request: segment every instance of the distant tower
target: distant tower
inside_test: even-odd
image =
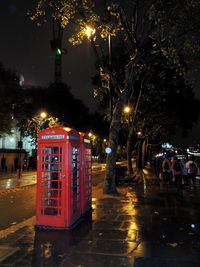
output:
[[[55,83],[59,83],[62,82],[62,44],[63,30],[60,23],[60,20],[56,19],[53,18],[52,23],[53,34],[53,38],[50,42],[51,48],[53,50],[55,59],[54,68],[54,81]]]

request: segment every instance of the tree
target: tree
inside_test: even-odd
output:
[[[44,129],[51,127],[60,126],[60,124],[56,118],[54,117],[48,116],[44,118],[41,117],[39,113],[38,115],[28,119],[21,120],[18,124],[19,129],[21,133],[22,137],[31,137],[31,144],[37,147],[37,138],[38,132]]]
[[[122,110],[123,104],[127,102],[131,96],[134,100],[135,106],[138,102],[137,99],[138,93],[135,81],[140,80],[145,70],[148,71],[148,59],[147,55],[152,54],[151,61],[154,61],[154,52],[161,51],[163,55],[170,61],[177,65],[181,64],[181,58],[189,51],[195,51],[199,46],[197,41],[200,21],[200,4],[198,0],[188,1],[172,0],[167,3],[163,0],[144,0],[120,1],[114,0],[108,2],[104,1],[99,4],[99,7],[95,6],[95,2],[87,0],[55,1],[50,1],[40,0],[37,8],[36,17],[41,14],[44,14],[43,4],[49,5],[52,17],[62,18],[61,23],[62,27],[66,27],[71,22],[76,22],[77,30],[70,40],[75,44],[81,43],[84,37],[86,25],[89,24],[100,35],[105,38],[118,35],[116,39],[121,39],[124,43],[127,53],[126,61],[121,63],[120,72],[116,73],[105,57],[105,44],[100,43],[100,50],[94,44],[95,39],[94,35],[90,37],[93,43],[94,50],[98,61],[98,68],[102,67],[102,78],[105,80],[106,75],[109,75],[109,82],[111,85],[106,90],[112,100],[110,103],[110,109],[112,110],[109,134],[109,143],[112,151],[107,158],[107,171],[105,181],[104,191],[107,193],[115,192],[115,166],[116,162],[118,137],[120,127]],[[195,36],[195,44],[192,39],[191,35]]]
[[[7,69],[4,68],[2,64],[0,64],[0,118],[0,134],[4,134],[5,133],[9,134],[11,133],[11,129],[15,126],[15,120],[17,120],[22,117],[24,100],[23,93],[22,89],[20,88],[18,75],[14,71]]]
[[[138,91],[138,95],[129,99],[129,104],[132,108],[132,114],[129,114],[130,120],[131,121],[129,135],[127,139],[127,148],[128,168],[130,175],[132,171],[131,155],[132,149],[131,144],[133,140],[137,141],[137,133],[138,131],[142,132],[143,139],[140,135],[138,142],[142,144],[142,140],[155,141],[155,135],[158,143],[163,141],[169,140],[175,132],[176,127],[180,126],[185,133],[192,128],[194,122],[197,122],[199,113],[199,102],[194,97],[193,91],[190,85],[185,81],[184,76],[185,69],[183,62],[181,67],[174,64],[164,57],[163,54],[158,51],[154,55],[154,60],[152,61],[146,59],[146,65],[148,70],[144,69],[135,85],[135,91]],[[140,163],[140,168],[144,165]]]

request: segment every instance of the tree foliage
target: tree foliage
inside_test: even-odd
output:
[[[14,125],[14,121],[21,118],[22,117],[23,109],[23,105],[24,101],[23,92],[19,85],[19,79],[18,75],[14,71],[7,69],[4,68],[2,64],[0,64],[0,126],[0,134],[2,134],[7,133],[7,134],[11,133],[11,130]]]
[[[48,116],[45,118],[41,118],[40,114],[37,114],[37,115],[29,119],[23,119],[19,122],[17,126],[18,126],[21,133],[22,137],[30,137],[31,139],[31,144],[37,147],[37,138],[38,132],[44,129],[51,127],[60,126],[60,124],[56,118],[54,117]]]
[[[184,96],[184,89],[187,93],[176,110],[176,105],[172,106],[176,111],[176,118],[180,115],[187,98],[190,97],[190,87],[185,85],[183,81],[185,77],[185,66],[183,62],[189,63],[199,55],[199,49],[200,9],[200,2],[196,0],[189,1],[185,0],[172,0],[168,1],[160,0],[133,0],[93,1],[87,0],[55,1],[39,0],[36,12],[35,18],[39,15],[44,15],[49,14],[61,23],[64,28],[72,22],[76,24],[75,33],[70,40],[74,44],[80,44],[85,37],[84,27],[89,24],[92,28],[96,30],[94,35],[90,36],[97,59],[97,64],[98,68],[101,72],[101,78],[105,81],[109,75],[109,88],[106,86],[99,86],[100,90],[96,90],[96,95],[99,93],[107,95],[113,99],[109,102],[112,109],[109,140],[112,153],[108,155],[107,162],[107,168],[105,192],[112,192],[116,189],[114,184],[115,173],[116,151],[117,142],[120,126],[122,110],[123,104],[130,99],[135,111],[134,117],[138,116],[137,111],[140,111],[142,120],[137,120],[144,126],[144,122],[148,120],[150,113],[152,103],[156,103],[155,108],[155,117],[159,119],[160,113],[168,115],[165,103],[176,103],[175,99],[180,95]],[[98,36],[105,38],[112,37],[112,61],[115,57],[114,50],[114,41],[122,40],[125,51],[125,60],[118,64],[119,69],[115,69],[113,64],[109,64],[107,52],[108,51],[107,44],[101,41]],[[169,64],[169,68],[164,70],[162,65],[163,73],[159,71],[159,66],[154,65],[158,56],[163,59],[163,62]],[[175,76],[171,83],[169,80],[172,74],[168,74],[171,65],[174,72],[179,71],[183,78],[179,79],[180,77],[178,73],[173,73]],[[174,119],[174,113],[173,118],[169,125],[183,124],[183,118],[178,120]],[[44,13],[44,5],[49,7]],[[161,76],[156,77],[156,70]],[[181,89],[182,94],[176,91]],[[149,125],[148,130],[154,127]],[[167,79],[161,77],[166,75]],[[95,44],[98,42],[98,49]],[[162,122],[158,119],[158,124]],[[165,84],[167,81],[167,89]]]

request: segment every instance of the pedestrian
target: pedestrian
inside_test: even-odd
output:
[[[177,187],[182,186],[182,181],[183,167],[181,163],[180,159],[179,159],[175,156],[172,162],[172,169],[174,177],[174,185]]]
[[[181,161],[183,169],[182,172],[183,172],[182,175],[184,185],[187,186],[189,185],[188,168],[187,170],[186,165],[186,159],[182,159]]]
[[[189,157],[189,159],[186,163],[186,166],[188,173],[189,184],[191,188],[195,188],[196,186],[196,177],[198,170],[196,162],[195,164],[194,156],[190,156],[192,157]]]
[[[163,179],[163,183],[166,184],[171,184],[171,163],[168,158],[167,156],[166,156],[163,161],[162,164]]]

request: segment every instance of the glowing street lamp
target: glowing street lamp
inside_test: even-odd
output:
[[[92,136],[92,133],[90,132],[89,131],[88,135],[91,139]]]
[[[124,109],[124,113],[129,114],[131,110],[132,109],[128,106],[125,106]]]
[[[90,27],[91,26],[86,26],[85,31],[84,29],[85,34],[89,40],[91,37],[91,36],[95,34],[96,30]]]
[[[41,112],[40,115],[41,118],[44,119],[47,117],[47,113],[45,112]]]

